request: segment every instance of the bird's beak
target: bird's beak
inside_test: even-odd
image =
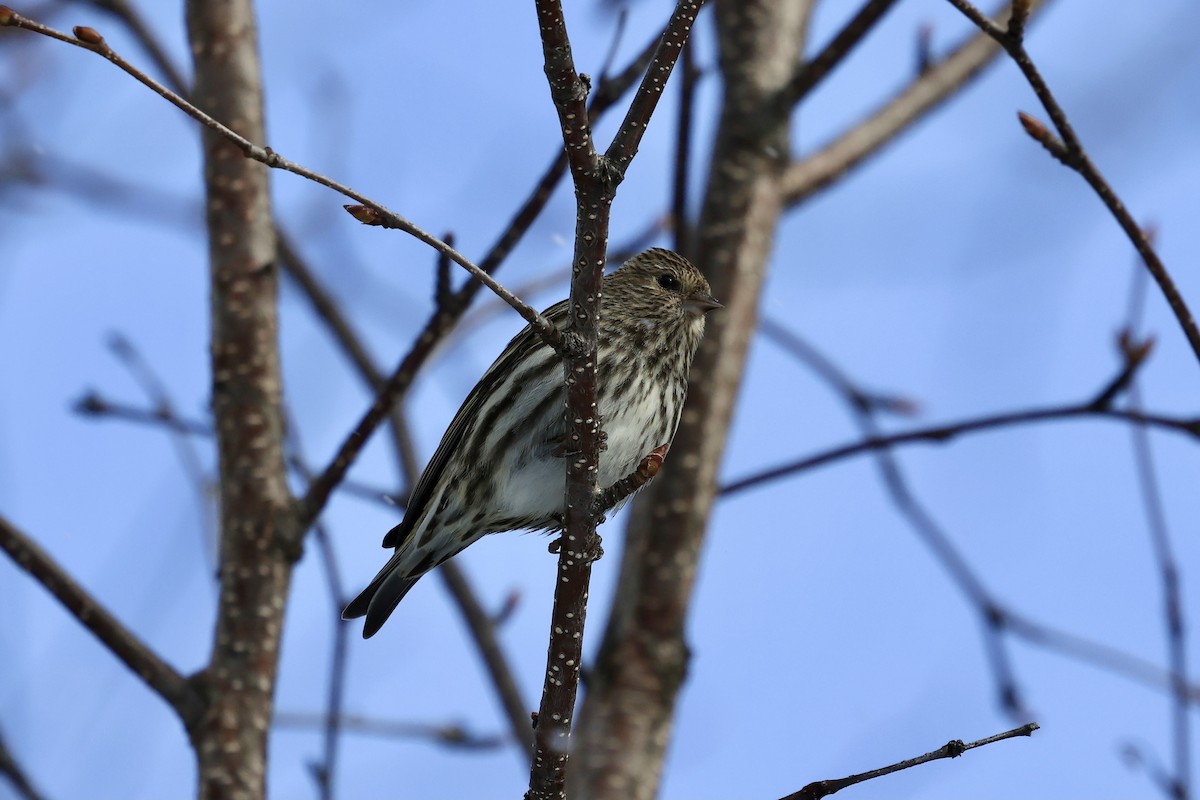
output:
[[[682,304],[684,309],[689,313],[695,316],[701,316],[713,310],[723,308],[723,304],[714,298],[711,294],[703,293],[697,293],[687,298]]]

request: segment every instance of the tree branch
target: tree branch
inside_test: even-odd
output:
[[[276,725],[281,728],[302,730],[317,729],[326,729],[331,726],[349,733],[386,738],[423,739],[455,749],[478,750],[496,749],[504,745],[504,737],[497,735],[483,735],[473,733],[460,724],[432,724],[385,720],[357,714],[343,714],[331,719],[325,714],[294,712],[280,712],[276,718]]]
[[[1146,425],[1185,434],[1200,439],[1200,418],[1179,418],[1130,410],[1092,407],[1090,401],[1081,404],[1030,409],[969,419],[957,422],[868,439],[819,452],[801,459],[736,479],[720,487],[720,495],[725,496],[735,494],[758,485],[826,465],[850,457],[876,450],[919,442],[942,444],[960,435],[976,433],[1015,425],[1075,418],[1093,417]]]
[[[39,546],[4,517],[0,515],[0,546],[19,567],[40,583],[88,630],[152,690],[171,706],[190,730],[203,714],[204,702],[194,686],[118,620],[80,585]]]
[[[894,5],[897,0],[867,0],[859,10],[818,54],[807,61],[802,65],[781,93],[778,101],[786,108],[791,109],[832,72],[875,26]]]
[[[32,781],[17,762],[12,754],[2,733],[0,733],[0,777],[6,778],[11,785],[15,793],[23,800],[45,800],[44,796],[37,790]]]
[[[1062,140],[1062,150],[1057,152],[1051,147],[1059,161],[1083,177],[1116,220],[1143,260],[1176,318],[1196,358],[1200,361],[1200,330],[1190,309],[1144,231],[1091,160],[1064,111],[1025,48],[1023,20],[1003,28],[989,20],[968,0],[949,0],[949,2],[1005,50],[1020,70],[1049,116]],[[1025,129],[1045,145],[1047,140],[1038,136],[1026,122]]]
[[[781,800],[819,800],[850,786],[937,760],[959,757],[969,750],[1017,737],[1029,737],[1041,727],[1036,723],[1029,723],[1020,727],[966,744],[960,740],[953,740],[934,751],[881,768],[839,779],[819,781],[808,785],[799,791],[786,796]]]
[[[606,256],[611,202],[644,133],[666,81],[686,41],[700,4],[697,0],[679,0],[620,129],[603,158],[597,155],[586,120],[584,83],[576,73],[560,0],[535,0],[548,79],[576,192],[576,228],[569,309],[574,347],[561,351],[566,387],[566,436],[578,453],[567,459],[564,519],[550,630],[550,640],[527,800],[548,800],[565,797],[565,781],[579,676],[591,564],[601,551],[593,506],[597,493],[597,465],[602,432],[596,413],[596,373],[597,329],[601,279]]]
[[[268,147],[261,146],[234,131],[181,96],[143,73],[115,52],[95,30],[80,26],[75,28],[73,37],[21,16],[6,6],[0,6],[0,26],[12,26],[26,29],[98,54],[153,90],[213,133],[222,137],[237,147],[243,156],[272,168],[285,170],[331,189],[358,202],[345,208],[362,223],[402,230],[450,258],[512,306],[543,338],[553,349],[560,350],[562,346],[561,337],[553,325],[538,312],[515,296],[482,269],[452,247],[405,218],[352,188],[285,158]]]
[[[979,74],[1002,50],[989,36],[979,33],[964,41],[939,61],[927,66],[900,92],[836,138],[791,165],[782,177],[784,195],[789,206],[797,205],[879,152],[936,106],[950,98],[965,84]],[[1041,11],[1047,0],[1034,0],[1029,4],[1033,12]],[[1006,25],[1010,7],[997,18]]]

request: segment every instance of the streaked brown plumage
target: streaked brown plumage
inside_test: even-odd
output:
[[[413,491],[403,521],[387,534],[382,544],[395,552],[368,587],[345,608],[344,619],[366,616],[364,638],[373,635],[419,578],[487,533],[519,529],[555,529],[560,523],[565,483],[565,393],[561,360],[528,326],[513,339],[466,398]],[[605,488],[632,472],[648,452],[673,438],[686,395],[689,368],[704,329],[704,314],[718,306],[703,275],[681,255],[660,248],[641,252],[603,280],[599,326],[597,371],[598,403],[607,444],[599,459],[599,484]],[[543,312],[560,328],[570,329],[566,300]]]

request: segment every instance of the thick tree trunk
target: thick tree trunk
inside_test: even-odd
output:
[[[211,269],[212,357],[212,399],[218,445],[220,473],[220,594],[216,630],[210,665],[197,679],[208,703],[201,723],[191,732],[198,758],[200,797],[227,800],[259,799],[265,796],[266,751],[286,597],[297,543],[296,523],[285,477],[280,367],[278,354],[276,245],[270,212],[266,166],[247,159],[228,141],[205,130],[204,153]],[[264,142],[262,93],[253,8],[249,0],[189,0],[187,16],[189,39],[195,63],[194,100],[200,107],[252,141]]]

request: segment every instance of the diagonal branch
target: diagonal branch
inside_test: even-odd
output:
[[[1024,42],[1024,22],[1019,18],[1003,28],[989,20],[969,0],[948,0],[953,5],[1006,51],[1020,70],[1049,116],[1061,138],[1061,151],[1040,134],[1037,123],[1032,127],[1023,116],[1022,121],[1027,131],[1051,150],[1062,163],[1083,177],[1116,220],[1143,260],[1175,316],[1196,358],[1200,361],[1200,330],[1190,309],[1145,232],[1091,160],[1064,111],[1026,50]]]
[[[816,86],[828,76],[876,25],[895,4],[896,0],[868,0],[821,51],[802,65],[779,95],[779,100],[786,108],[790,108],[800,101]]]
[[[1028,723],[1018,728],[968,743],[957,740],[953,740],[934,751],[881,768],[835,780],[823,780],[808,785],[799,791],[782,798],[782,800],[819,800],[850,786],[937,760],[959,757],[969,750],[1017,737],[1029,737],[1041,727],[1036,723]]]
[[[1075,405],[1043,407],[987,416],[885,436],[874,437],[830,449],[775,467],[756,472],[725,484],[719,491],[722,496],[731,495],[776,480],[872,451],[920,442],[942,444],[960,435],[977,433],[1022,424],[1088,417],[1115,420],[1150,426],[1185,434],[1200,440],[1200,418],[1183,418],[1111,408],[1096,408],[1090,401]]]
[[[576,227],[569,308],[572,346],[561,350],[566,390],[566,436],[578,453],[567,460],[562,536],[550,629],[550,639],[527,800],[563,799],[578,686],[591,566],[601,551],[593,502],[598,494],[597,469],[602,432],[596,412],[596,354],[601,278],[605,261],[612,199],[646,129],[666,81],[688,37],[701,0],[679,0],[620,129],[603,158],[597,156],[584,106],[586,84],[576,73],[560,0],[535,0],[548,79],[576,192]]]
[[[663,34],[654,56],[632,101],[619,130],[605,153],[605,163],[613,172],[618,183],[623,178],[629,165],[636,153],[669,77],[684,47],[704,0],[680,0]]]
[[[44,796],[40,793],[12,754],[2,733],[0,733],[0,777],[7,779],[16,794],[23,800],[44,800]]]
[[[561,337],[553,325],[538,312],[506,289],[482,269],[452,247],[410,221],[350,187],[281,156],[270,148],[256,144],[198,108],[187,100],[139,70],[115,52],[95,30],[81,26],[74,29],[74,37],[21,16],[7,6],[0,6],[0,26],[11,26],[26,29],[98,54],[154,91],[208,129],[238,147],[243,156],[272,168],[285,170],[331,189],[355,201],[360,205],[346,207],[360,222],[402,230],[455,261],[510,305],[539,332],[547,343],[558,351],[562,346]]]
[[[942,59],[926,67],[909,85],[842,134],[790,166],[782,176],[783,188],[788,205],[799,204],[881,150],[918,121],[930,110],[951,97],[966,83],[978,75],[1003,50],[984,33],[978,33],[961,43]],[[1034,0],[1028,5],[1036,12],[1045,6],[1046,0]],[[997,19],[1006,25],[1010,12],[1007,8]]]
[[[18,566],[40,583],[86,628],[119,659],[175,710],[189,730],[199,719],[203,710],[203,701],[194,686],[118,620],[80,585],[44,550],[5,518],[0,515],[0,546]]]

